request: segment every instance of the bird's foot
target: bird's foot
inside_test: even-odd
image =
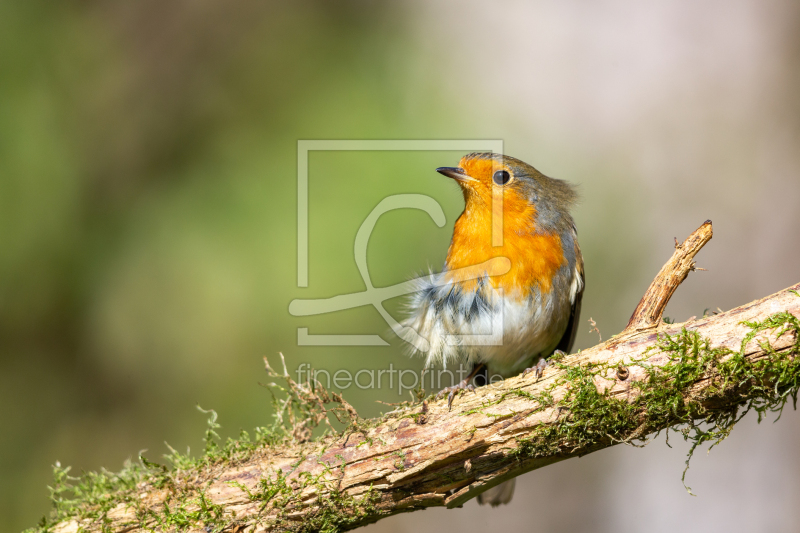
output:
[[[540,379],[545,369],[548,365],[547,359],[541,357],[533,367],[527,368],[521,373],[523,377],[530,372],[534,372],[537,380]],[[567,355],[563,351],[557,350],[552,354],[559,358],[564,355]]]
[[[474,385],[469,382],[469,378],[468,378],[453,386],[443,388],[437,395],[437,399],[441,399],[447,393],[448,401],[448,410],[451,410],[452,403],[456,393],[460,393],[462,391],[475,391]]]

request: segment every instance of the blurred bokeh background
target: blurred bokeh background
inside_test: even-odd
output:
[[[352,256],[353,239],[363,218],[385,196],[402,192],[426,193],[442,204],[449,223],[440,229],[422,212],[394,212],[382,217],[370,242],[369,265],[376,286],[393,284],[442,261],[462,200],[455,185],[432,171],[464,155],[456,152],[313,152],[309,165],[310,287],[296,287],[296,153],[298,139],[503,139],[506,151],[548,174],[581,184],[582,202],[575,212],[586,263],[587,287],[578,348],[597,342],[586,320],[594,317],[605,339],[622,328],[646,286],[680,240],[710,217],[716,236],[698,258],[705,271],[691,275],[666,311],[677,320],[745,303],[800,281],[800,7],[794,1],[730,0],[648,3],[628,1],[396,2],[155,1],[119,2],[0,1],[0,531],[20,531],[49,510],[47,487],[55,460],[80,470],[116,469],[141,450],[156,460],[171,446],[199,449],[206,418],[194,406],[217,409],[225,437],[269,422],[270,406],[261,357],[285,353],[290,370],[305,362],[322,369],[421,368],[393,338],[387,347],[332,348],[297,346],[297,327],[316,333],[385,334],[387,327],[371,307],[304,319],[290,316],[286,307],[293,298],[325,297],[364,289]],[[800,518],[800,414],[789,410],[777,425],[749,416],[712,455],[698,454],[686,479],[699,497],[688,496],[679,481],[687,447],[676,438],[640,449],[620,446],[522,476],[514,503],[501,509],[437,509],[391,518],[368,528],[377,532],[477,531],[501,527],[539,531],[796,531]],[[352,388],[344,393],[365,417],[381,412],[379,401],[399,401],[396,390]]]

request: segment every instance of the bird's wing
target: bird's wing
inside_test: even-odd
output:
[[[577,231],[574,225],[572,227],[576,261],[575,262],[575,270],[570,295],[572,303],[571,311],[569,321],[565,332],[556,349],[566,353],[570,353],[576,337],[580,315],[582,297],[585,284],[583,259],[577,238]]]

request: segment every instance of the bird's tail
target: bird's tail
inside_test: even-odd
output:
[[[494,507],[503,504],[507,504],[512,500],[515,488],[515,479],[511,479],[489,489],[477,496],[478,503],[482,505],[488,504]]]

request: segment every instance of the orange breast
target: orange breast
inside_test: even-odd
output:
[[[566,262],[560,237],[556,234],[535,234],[535,208],[524,199],[515,194],[506,194],[502,206],[502,246],[492,246],[492,210],[482,203],[468,202],[465,210],[455,224],[453,239],[447,255],[446,263],[449,271],[472,266],[496,257],[507,257],[512,264],[508,273],[498,275],[488,272],[494,288],[502,288],[507,295],[515,294],[522,297],[536,284],[544,294],[551,290],[553,276]],[[459,282],[464,289],[473,290],[476,284],[474,280]],[[499,217],[494,219],[496,227],[500,219]]]

